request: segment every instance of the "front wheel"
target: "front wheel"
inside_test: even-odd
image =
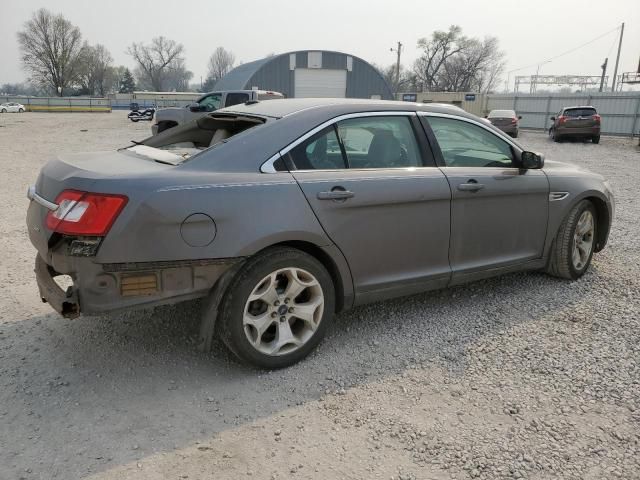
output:
[[[219,331],[222,340],[233,354],[242,361],[261,368],[270,369],[282,368],[294,364],[308,355],[320,343],[335,312],[335,297],[333,281],[324,266],[315,258],[301,251],[290,248],[272,248],[249,260],[231,283],[221,304]]]
[[[547,273],[557,277],[575,280],[583,275],[589,266],[593,255],[597,230],[597,216],[595,208],[589,200],[583,200],[572,209],[562,223],[556,235],[550,254],[549,262],[547,268]]]

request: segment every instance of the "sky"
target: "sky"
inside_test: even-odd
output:
[[[611,0],[596,3],[585,0],[538,0],[534,2],[521,0],[467,0],[445,1],[423,0],[369,1],[329,0],[316,1],[294,0],[243,1],[189,0],[110,0],[106,2],[79,0],[3,0],[2,5],[3,26],[0,30],[0,83],[24,81],[26,76],[21,67],[16,34],[34,11],[42,7],[63,15],[80,28],[84,39],[91,44],[102,43],[111,53],[116,65],[134,66],[131,57],[126,54],[127,46],[134,42],[147,42],[155,36],[163,35],[185,45],[187,67],[194,73],[194,82],[205,76],[208,57],[219,45],[235,53],[237,61],[248,62],[270,54],[304,49],[335,50],[353,54],[378,65],[389,65],[395,62],[395,52],[389,50],[399,41],[403,42],[402,64],[410,68],[418,55],[417,40],[436,30],[446,30],[452,24],[459,25],[468,37],[496,36],[506,56],[505,80],[508,72],[512,84],[514,75],[535,74],[539,64],[557,55],[606,34],[585,47],[540,66],[540,74],[600,75],[604,57],[609,57],[609,73],[613,72],[619,24],[626,22],[619,72],[637,71],[640,54],[640,0]]]

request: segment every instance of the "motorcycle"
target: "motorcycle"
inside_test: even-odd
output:
[[[133,122],[144,121],[151,121],[153,120],[156,109],[155,107],[151,107],[141,111],[137,109],[133,110],[128,114],[128,118]]]

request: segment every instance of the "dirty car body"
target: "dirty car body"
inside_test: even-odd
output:
[[[544,269],[549,263],[557,233],[574,207],[587,199],[597,213],[593,251],[600,251],[606,243],[614,206],[612,195],[603,177],[560,162],[544,161],[496,128],[474,116],[444,105],[337,99],[294,99],[235,106],[214,112],[189,124],[178,126],[119,151],[61,156],[47,162],[31,190],[27,221],[30,240],[37,249],[36,271],[41,298],[66,317],[169,303],[210,295],[222,277],[276,247],[299,251],[318,262],[328,273],[335,291],[335,311],[366,303],[467,282],[519,270]],[[74,283],[64,291],[54,282],[54,276],[69,275]],[[76,208],[84,209],[91,218],[88,226]],[[113,216],[103,215],[107,204]]]

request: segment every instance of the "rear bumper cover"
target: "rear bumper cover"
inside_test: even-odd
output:
[[[66,318],[75,318],[80,315],[80,309],[78,300],[77,291],[71,286],[65,291],[55,282],[54,277],[57,276],[54,270],[42,260],[41,256],[37,254],[35,265],[35,273],[39,291],[42,301],[50,304],[52,308]]]
[[[41,299],[66,318],[75,318],[82,314],[96,314],[114,311],[148,307],[173,303],[206,296],[219,279],[230,267],[243,260],[241,258],[114,264],[95,264],[91,258],[57,257],[54,262],[56,268],[48,264],[41,256],[37,255],[35,266],[36,278]],[[60,275],[69,275],[74,282],[64,291],[53,278]]]

